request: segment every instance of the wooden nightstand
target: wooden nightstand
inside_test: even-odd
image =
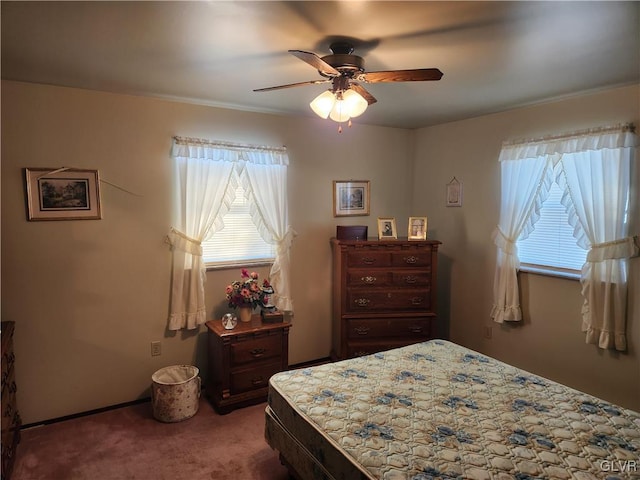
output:
[[[268,392],[268,381],[272,375],[288,368],[288,335],[291,324],[287,322],[275,323],[262,323],[260,316],[253,316],[252,321],[247,323],[239,322],[233,330],[225,330],[220,320],[207,322],[208,332],[208,357],[209,371],[206,386],[206,393],[218,412],[227,413],[236,408],[266,401]]]

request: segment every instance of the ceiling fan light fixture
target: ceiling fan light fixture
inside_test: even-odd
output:
[[[320,117],[324,119],[327,119],[332,111],[336,102],[336,96],[331,90],[327,90],[321,94],[316,97],[310,104],[311,109]]]
[[[342,96],[347,110],[351,118],[357,117],[366,111],[368,104],[367,100],[354,90],[349,89],[343,92]]]

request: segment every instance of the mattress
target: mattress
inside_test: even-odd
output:
[[[278,373],[271,378],[266,416],[266,437],[271,446],[280,451],[281,456],[303,479],[467,479],[532,480],[536,479],[617,480],[640,479],[640,414],[527,372],[447,341],[434,340],[326,365]]]

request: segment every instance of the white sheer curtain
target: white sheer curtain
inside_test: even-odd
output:
[[[578,244],[589,251],[581,276],[583,303],[582,312],[583,321],[582,329],[586,334],[586,342],[595,344],[604,349],[626,350],[626,318],[628,263],[626,259],[638,254],[633,237],[629,236],[628,210],[635,139],[631,132],[620,131],[607,134],[610,138],[605,149],[597,149],[602,140],[601,135],[586,135],[582,151],[563,154],[560,164],[561,168],[557,181],[564,190],[563,203],[567,210]]]
[[[288,159],[285,149],[232,144],[197,139],[174,137],[172,149],[175,176],[174,223],[168,236],[173,255],[169,324],[169,330],[192,329],[207,321],[204,293],[206,270],[202,255],[201,242],[223,227],[222,218],[227,212],[234,198],[238,177],[247,186],[258,207],[252,214],[264,239],[278,245],[276,258],[272,271],[275,276],[274,289],[282,288],[280,295],[287,300],[282,304],[290,310],[292,305],[289,293],[289,248],[293,234],[288,224],[286,178]]]
[[[202,257],[201,241],[215,228],[216,219],[227,211],[234,195],[233,189],[226,188],[233,179],[234,155],[206,145],[179,143],[174,139],[172,151],[174,162],[174,223],[168,236],[172,252],[172,267],[170,309],[168,325],[169,330],[192,329],[207,321],[204,300],[205,267]]]
[[[293,311],[293,303],[291,298],[289,272],[290,272],[289,251],[295,233],[288,223],[288,208],[286,183],[287,177],[287,165],[282,163],[280,159],[271,155],[265,155],[260,152],[249,152],[245,172],[242,176],[243,186],[248,195],[252,196],[254,200],[252,207],[252,217],[263,239],[268,243],[276,245],[276,257],[270,272],[270,280],[275,292],[271,302],[283,311]]]
[[[544,156],[536,156],[529,158],[518,158],[518,149],[504,149],[500,156],[501,176],[501,193],[502,191],[499,226],[494,231],[493,238],[497,248],[497,259],[494,280],[494,302],[490,318],[499,323],[522,320],[522,315],[519,298],[517,275],[519,264],[517,255],[516,242],[519,238],[526,238],[533,229],[533,225],[538,218],[541,204],[547,197],[552,180],[552,162]]]
[[[626,349],[625,330],[626,319],[627,265],[624,259],[638,253],[633,238],[628,236],[628,217],[631,170],[637,140],[631,125],[619,125],[544,138],[504,144],[500,156],[502,176],[502,193],[500,221],[494,237],[498,250],[494,290],[494,304],[491,315],[496,322],[522,319],[519,301],[517,277],[518,260],[514,242],[528,235],[535,223],[539,206],[548,192],[553,166],[560,162],[559,184],[565,191],[563,199],[579,245],[590,250],[582,274],[582,291],[585,301],[583,308],[583,330],[587,332],[586,343],[596,343],[602,348]]]

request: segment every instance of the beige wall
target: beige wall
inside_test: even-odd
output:
[[[2,319],[17,322],[15,339],[18,400],[24,422],[29,423],[147,397],[152,372],[165,365],[194,362],[206,374],[205,329],[174,334],[166,332],[170,263],[170,254],[164,239],[170,225],[171,199],[171,163],[168,155],[172,135],[177,135],[288,147],[291,162],[289,188],[291,225],[298,233],[291,250],[295,320],[290,336],[290,362],[296,363],[328,356],[330,347],[330,239],[337,224],[364,223],[375,229],[375,217],[391,215],[406,219],[411,195],[407,186],[410,172],[409,130],[356,125],[339,135],[334,122],[250,113],[129,96],[2,81]],[[102,178],[142,196],[131,195],[102,183],[102,221],[26,222],[22,168],[60,166],[98,169]],[[371,181],[371,216],[335,219],[332,215],[332,183],[336,179],[367,179]],[[209,273],[206,288],[207,309],[212,319],[221,317],[225,284],[239,276],[238,269]],[[162,340],[163,356],[150,357],[150,341]]]
[[[498,221],[500,196],[500,172],[497,160],[502,141],[538,136],[624,122],[639,124],[640,115],[639,86],[632,86],[462,121],[419,130],[416,135],[416,157],[412,211],[414,215],[429,215],[429,236],[442,241],[440,260],[440,312],[449,321],[452,340],[526,369],[636,410],[640,410],[640,258],[632,258],[629,294],[628,337],[629,351],[624,354],[612,353],[584,343],[580,312],[582,301],[579,281],[520,273],[521,298],[525,319],[522,324],[501,326],[491,322],[492,288],[496,253],[490,236]],[[445,186],[454,176],[463,183],[463,208],[445,207]],[[633,197],[637,204],[640,169],[636,167]],[[640,220],[637,216],[631,232],[640,233]],[[486,326],[492,329],[492,339],[484,339]]]
[[[147,397],[151,374],[163,365],[194,363],[206,374],[205,329],[173,333],[166,332],[170,258],[164,239],[170,224],[171,188],[170,138],[177,135],[288,147],[291,161],[289,188],[291,225],[298,233],[291,252],[295,317],[290,342],[291,364],[328,356],[330,347],[330,239],[337,224],[366,224],[375,236],[377,216],[396,216],[400,233],[406,231],[408,215],[429,215],[430,236],[443,241],[440,263],[440,307],[445,325],[450,325],[453,340],[620,403],[640,409],[638,387],[639,306],[632,305],[630,353],[615,357],[583,344],[575,309],[581,306],[577,282],[532,276],[523,277],[524,303],[529,318],[521,328],[493,328],[493,340],[481,339],[490,308],[494,253],[490,240],[499,205],[497,155],[502,139],[637,119],[638,89],[626,89],[414,131],[359,125],[338,134],[334,123],[308,118],[291,118],[191,105],[153,99],[2,81],[2,319],[16,321],[18,401],[24,421],[30,423]],[[103,219],[99,221],[26,222],[22,167],[59,167],[97,168],[103,178],[142,196],[135,196],[103,183],[102,187]],[[367,179],[371,181],[371,216],[335,219],[332,215],[331,181],[338,179]],[[224,285],[239,274],[235,269],[207,273],[206,297],[210,318],[218,319],[224,309]],[[454,175],[464,182],[464,207],[444,208],[444,186]],[[150,341],[162,340],[163,356],[150,357]],[[636,258],[633,277],[636,298],[640,282]]]

